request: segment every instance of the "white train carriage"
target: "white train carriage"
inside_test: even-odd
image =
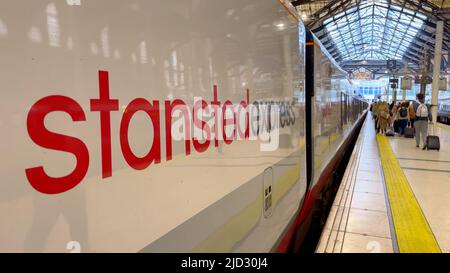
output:
[[[16,1],[0,2],[0,76],[2,100],[0,110],[1,148],[0,183],[0,252],[256,252],[285,251],[298,248],[309,225],[307,219],[314,212],[320,191],[324,191],[330,168],[334,168],[365,110],[362,102],[354,100],[344,74],[331,62],[329,70],[314,79],[314,89],[308,89],[307,33],[289,2],[276,0],[196,0],[166,1],[150,0],[120,1],[116,0]],[[327,55],[320,55],[322,63],[330,59]]]

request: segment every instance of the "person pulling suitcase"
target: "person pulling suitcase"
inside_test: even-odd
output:
[[[432,121],[431,112],[428,107],[425,103],[425,96],[420,93],[416,95],[417,100],[414,104],[414,112],[416,113],[415,132],[416,143],[416,147],[420,147],[420,141],[422,138],[423,144],[423,150],[427,149],[428,126],[428,121]]]

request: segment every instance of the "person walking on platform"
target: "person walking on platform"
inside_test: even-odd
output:
[[[390,114],[389,113],[389,104],[386,102],[380,102],[380,104],[378,108],[378,125],[379,131],[381,134],[385,134],[386,133],[386,129],[387,127]]]
[[[412,129],[413,127],[414,129],[414,124],[416,119],[416,115],[414,107],[414,103],[412,100],[409,104],[408,111],[409,109],[409,116]]]
[[[394,108],[395,104],[393,101],[389,106],[389,110],[392,114],[392,112]]]
[[[372,111],[374,122],[375,120],[375,131],[378,132],[378,108],[381,102],[382,101],[376,101],[373,105],[373,113]]]
[[[373,118],[375,121],[375,132],[379,133],[377,132],[379,131],[378,122],[378,117],[379,113],[378,112],[381,104],[381,100],[379,100],[375,102],[373,106],[373,110],[372,115],[373,113]]]
[[[398,110],[397,109],[396,119],[398,123],[399,133],[401,135],[403,135],[405,131],[406,126],[408,125],[409,117],[409,113],[408,106],[407,102],[403,102]]]
[[[377,105],[377,101],[373,102],[371,109],[372,107],[372,116],[374,120],[376,117]]]
[[[420,147],[420,143],[421,137],[423,142],[423,150],[427,149],[426,143],[426,139],[428,135],[428,121],[431,121],[432,119],[431,111],[425,103],[425,96],[419,93],[416,97],[417,97],[417,101],[413,103],[413,106],[416,117],[415,125],[416,131],[415,135],[416,141],[416,147]]]
[[[392,118],[391,119],[391,125],[394,129],[394,132],[398,132],[398,122],[396,116],[397,118],[397,104],[394,103],[396,102],[392,102],[392,107],[390,109],[390,113]]]

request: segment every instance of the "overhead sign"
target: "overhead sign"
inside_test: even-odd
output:
[[[426,75],[421,77],[420,76],[416,76],[415,81],[416,84],[431,84],[432,82],[432,78],[430,76]]]
[[[394,70],[396,67],[397,61],[395,60],[388,60],[387,63],[387,68],[390,70]]]
[[[408,90],[412,89],[412,78],[408,76],[406,76],[402,78],[401,83],[401,89],[404,90]]]
[[[389,81],[391,82],[389,83],[398,84],[399,80],[397,79],[390,79]]]

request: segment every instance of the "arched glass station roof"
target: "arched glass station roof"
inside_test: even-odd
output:
[[[434,55],[436,25],[436,21],[444,21],[443,59],[446,66],[450,68],[449,56],[450,48],[450,0],[290,0],[300,13],[302,19],[307,27],[312,30],[329,52],[344,69],[351,72],[363,67],[378,75],[386,73],[387,65],[387,60],[397,60],[397,70],[402,69],[407,63],[409,72],[417,73],[429,63],[430,57]]]
[[[355,6],[324,21],[324,25],[332,38],[340,54],[340,60],[345,61],[368,60],[401,60],[404,54],[422,27],[427,17],[420,13],[401,7],[393,5],[389,7],[387,1],[376,1],[366,0]]]

